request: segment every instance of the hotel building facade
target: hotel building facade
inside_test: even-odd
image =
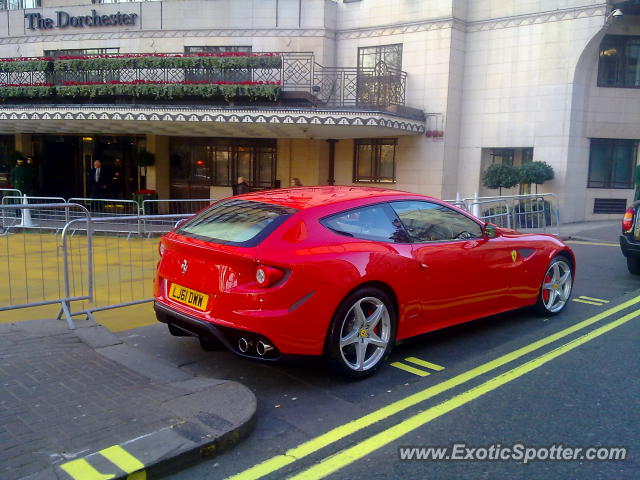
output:
[[[67,197],[87,195],[86,176],[96,158],[108,166],[121,157],[127,173],[127,195],[140,187],[139,150],[152,152],[155,162],[144,170],[146,187],[157,190],[161,198],[219,198],[230,195],[235,177],[243,175],[254,189],[286,186],[296,177],[305,185],[334,184],[381,186],[417,192],[447,199],[498,194],[482,185],[482,172],[492,163],[521,164],[535,159],[552,165],[556,177],[538,190],[557,194],[563,222],[616,218],[633,199],[640,124],[640,2],[589,0],[180,0],[129,2],[91,0],[0,0],[0,158],[16,150],[35,157],[39,172],[38,194]]]

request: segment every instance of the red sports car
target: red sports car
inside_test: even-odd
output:
[[[298,355],[324,355],[343,373],[352,378],[366,377],[378,369],[388,356],[395,341],[470,320],[530,305],[545,315],[557,314],[565,307],[571,294],[575,265],[573,251],[560,240],[550,235],[519,233],[482,222],[465,211],[431,197],[386,189],[353,187],[304,187],[252,193],[217,201],[163,237],[159,247],[161,258],[154,284],[155,308],[159,321],[167,323],[172,334],[198,336],[204,348],[223,346],[241,356],[269,360]]]

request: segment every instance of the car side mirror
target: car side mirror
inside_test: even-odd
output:
[[[484,233],[487,238],[495,238],[499,236],[499,234],[497,226],[492,224],[487,223],[484,227]]]

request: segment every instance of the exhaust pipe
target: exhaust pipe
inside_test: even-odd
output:
[[[270,351],[274,350],[273,346],[260,340],[259,342],[258,340],[256,347],[256,351],[258,355],[263,356],[267,355]]]
[[[253,345],[253,341],[246,338],[245,337],[241,337],[238,342],[238,349],[243,353],[247,353],[249,350]]]

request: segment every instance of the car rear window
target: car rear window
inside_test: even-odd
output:
[[[215,204],[186,222],[177,229],[176,233],[186,236],[216,243],[244,246],[256,246],[290,216],[297,211],[292,208],[252,201],[229,199]]]

